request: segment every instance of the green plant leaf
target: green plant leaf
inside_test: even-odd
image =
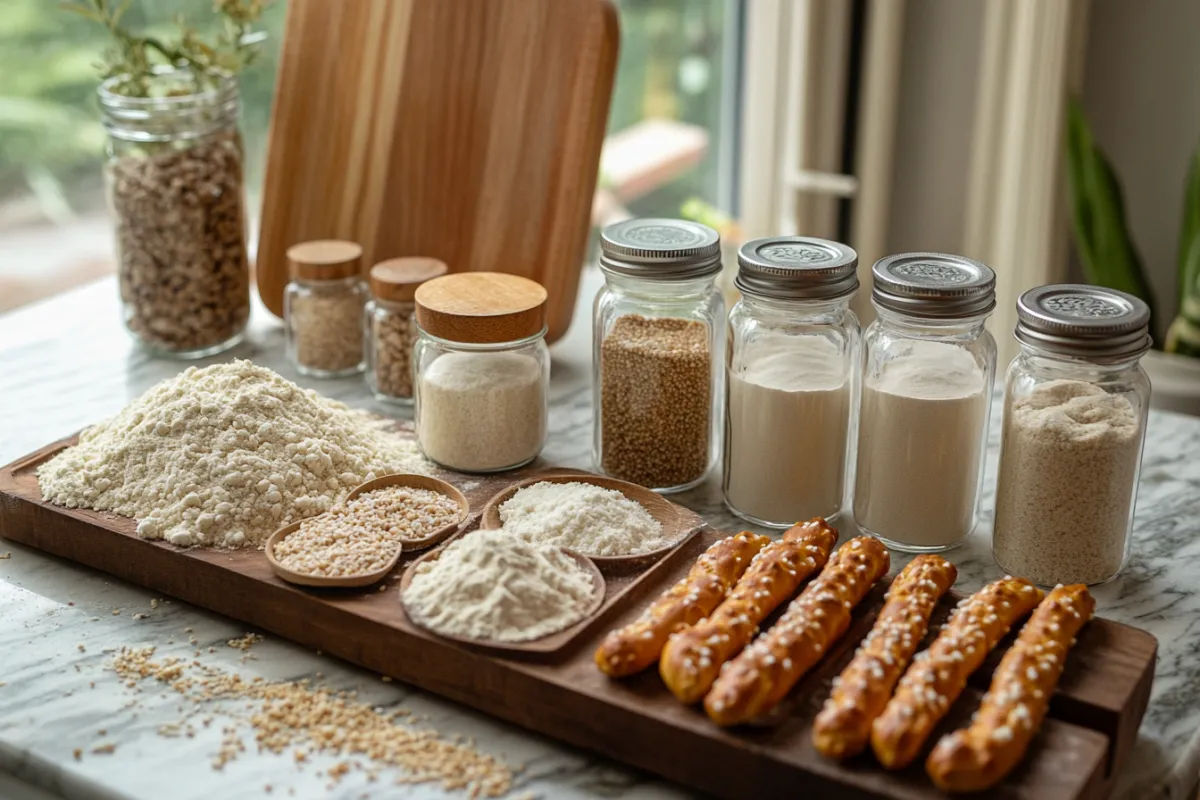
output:
[[[1195,289],[1196,278],[1194,274],[1190,279],[1187,277],[1193,248],[1200,237],[1200,144],[1191,157],[1185,187],[1184,210],[1178,248],[1178,263],[1179,295],[1181,300]]]

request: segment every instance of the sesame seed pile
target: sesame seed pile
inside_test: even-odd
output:
[[[703,477],[709,465],[713,357],[708,339],[708,327],[698,321],[674,318],[652,318],[630,314],[617,319],[601,345],[601,466],[607,474],[652,488],[678,487]]]
[[[304,520],[297,530],[274,544],[274,554],[278,562],[289,570],[315,576],[341,577],[371,573],[385,568],[403,542],[418,540],[460,520],[461,510],[454,499],[433,490],[400,486],[390,486],[366,492],[335,507],[325,514]]]
[[[415,729],[396,723],[406,712],[387,713],[357,700],[357,692],[311,686],[308,680],[269,682],[260,677],[250,679],[177,657],[154,658],[154,648],[122,648],[113,658],[110,667],[131,689],[143,681],[158,681],[192,701],[196,714],[212,711],[235,716],[235,724],[224,726],[222,744],[211,765],[218,770],[246,749],[241,737],[247,727],[253,730],[259,750],[283,755],[288,750],[298,766],[315,754],[331,754],[345,759],[327,771],[333,785],[353,771],[364,771],[370,781],[378,780],[383,769],[394,768],[403,772],[396,783],[439,783],[444,790],[465,790],[470,797],[501,797],[512,788],[513,771],[494,757],[480,752],[469,744],[449,741],[433,730]],[[163,726],[159,733],[167,737],[195,729],[186,721],[174,726]],[[226,701],[248,701],[254,705],[249,715],[239,715]],[[202,724],[208,725],[214,717],[206,716]]]

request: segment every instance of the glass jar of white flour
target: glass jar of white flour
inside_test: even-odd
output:
[[[873,302],[879,316],[864,334],[862,388],[853,510],[858,526],[895,549],[911,552],[941,552],[960,544],[975,526],[996,362],[996,344],[983,325],[995,306],[995,275],[988,266],[964,257],[929,252],[888,256],[873,265]]]
[[[480,272],[445,275],[421,284],[415,293],[418,340],[414,349],[415,371],[415,424],[419,444],[426,457],[447,468],[468,472],[494,472],[514,468],[532,461],[541,450],[546,437],[548,410],[549,355],[545,340],[545,289],[534,281],[514,275]]]
[[[856,251],[842,244],[817,238],[774,237],[749,241],[738,252],[739,271],[735,283],[742,296],[730,313],[728,326],[727,391],[723,485],[725,504],[736,514],[758,525],[781,528],[814,516],[833,517],[843,506],[852,410],[857,402],[860,325],[849,304],[858,287]]]
[[[1016,336],[1022,349],[1008,370],[993,542],[994,557],[1004,569],[1044,585],[1105,582],[1117,576],[1127,560],[1150,394],[1150,381],[1138,362],[1150,346],[1150,310],[1144,302],[1123,292],[1084,285],[1055,285],[1030,290],[1019,297]]]

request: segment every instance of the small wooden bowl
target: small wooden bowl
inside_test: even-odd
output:
[[[448,482],[425,475],[396,473],[382,476],[366,482],[354,488],[346,497],[347,502],[367,492],[391,486],[403,486],[411,488],[426,489],[449,497],[457,502],[460,512],[458,520],[443,527],[420,539],[403,540],[403,550],[409,553],[426,549],[442,541],[457,531],[468,518],[470,510],[469,502],[462,492]]]
[[[500,506],[522,488],[541,482],[558,483],[585,483],[621,492],[625,497],[641,505],[662,526],[663,536],[670,542],[663,547],[646,553],[617,556],[605,556],[583,553],[602,569],[617,569],[648,564],[679,546],[686,537],[686,531],[679,530],[679,515],[672,503],[656,493],[638,485],[613,478],[584,474],[565,473],[560,475],[543,475],[516,483],[494,496],[484,508],[479,527],[485,529],[501,529]]]
[[[586,569],[591,574],[593,581],[593,596],[584,614],[579,621],[563,629],[536,639],[515,642],[473,638],[443,633],[426,626],[408,609],[404,597],[421,564],[437,560],[445,548],[440,548],[419,558],[404,571],[399,590],[401,605],[412,624],[438,637],[464,645],[486,649],[500,653],[523,654],[555,651],[562,645],[564,639],[573,636],[575,631],[588,624],[603,604],[607,592],[606,582],[600,571],[590,558],[574,551],[566,549],[561,550]]]
[[[368,586],[378,582],[387,576],[395,566],[405,548],[398,543],[394,554],[385,567],[373,572],[347,576],[335,577],[320,576],[297,572],[288,569],[278,562],[274,553],[274,544],[298,530],[304,519],[278,530],[266,541],[265,549],[266,556],[275,574],[283,580],[298,585],[322,588],[347,588]]]

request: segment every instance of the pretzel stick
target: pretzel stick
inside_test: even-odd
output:
[[[705,708],[710,718],[719,725],[728,726],[746,722],[768,711],[781,701],[799,680],[849,628],[852,610],[888,570],[890,561],[886,547],[872,537],[858,537],[840,547],[821,574],[793,601],[780,619],[723,670],[705,700]]]
[[[881,714],[902,674],[926,633],[930,616],[938,601],[956,580],[957,571],[953,564],[937,555],[921,555],[909,563],[893,581],[887,593],[884,608],[849,664],[834,681],[834,688],[814,724],[814,745],[818,751],[830,758],[844,759],[861,753],[869,743],[872,722]]]
[[[878,760],[888,769],[902,769],[914,760],[935,726],[962,692],[968,678],[983,662],[990,651],[1015,622],[1030,612],[1041,599],[1042,593],[1028,580],[1008,576],[990,584],[961,602],[929,649],[918,654],[902,678],[895,694],[872,726],[871,742]]]
[[[771,541],[768,537],[745,532],[715,542],[696,560],[685,577],[664,593],[633,623],[609,633],[595,653],[595,662],[601,671],[613,678],[626,677],[646,669],[657,661],[670,635],[691,626],[711,613],[725,597],[735,582],[747,569],[754,555]]]
[[[762,621],[777,607],[793,595],[801,583],[824,566],[837,539],[837,532],[824,519],[817,518],[790,528],[781,539],[766,546],[758,553],[728,596],[708,619],[670,637],[660,659],[660,673],[667,686],[682,703],[691,704],[701,700],[715,681],[721,666],[750,642]]]
[[[999,664],[979,710],[970,725],[943,737],[926,761],[927,772],[940,790],[954,792],[982,791],[995,785],[1020,762],[1045,715],[1052,695],[1064,669],[1067,654],[1081,628],[1092,616],[1095,604],[1084,584],[1055,588],[1037,608]]]

